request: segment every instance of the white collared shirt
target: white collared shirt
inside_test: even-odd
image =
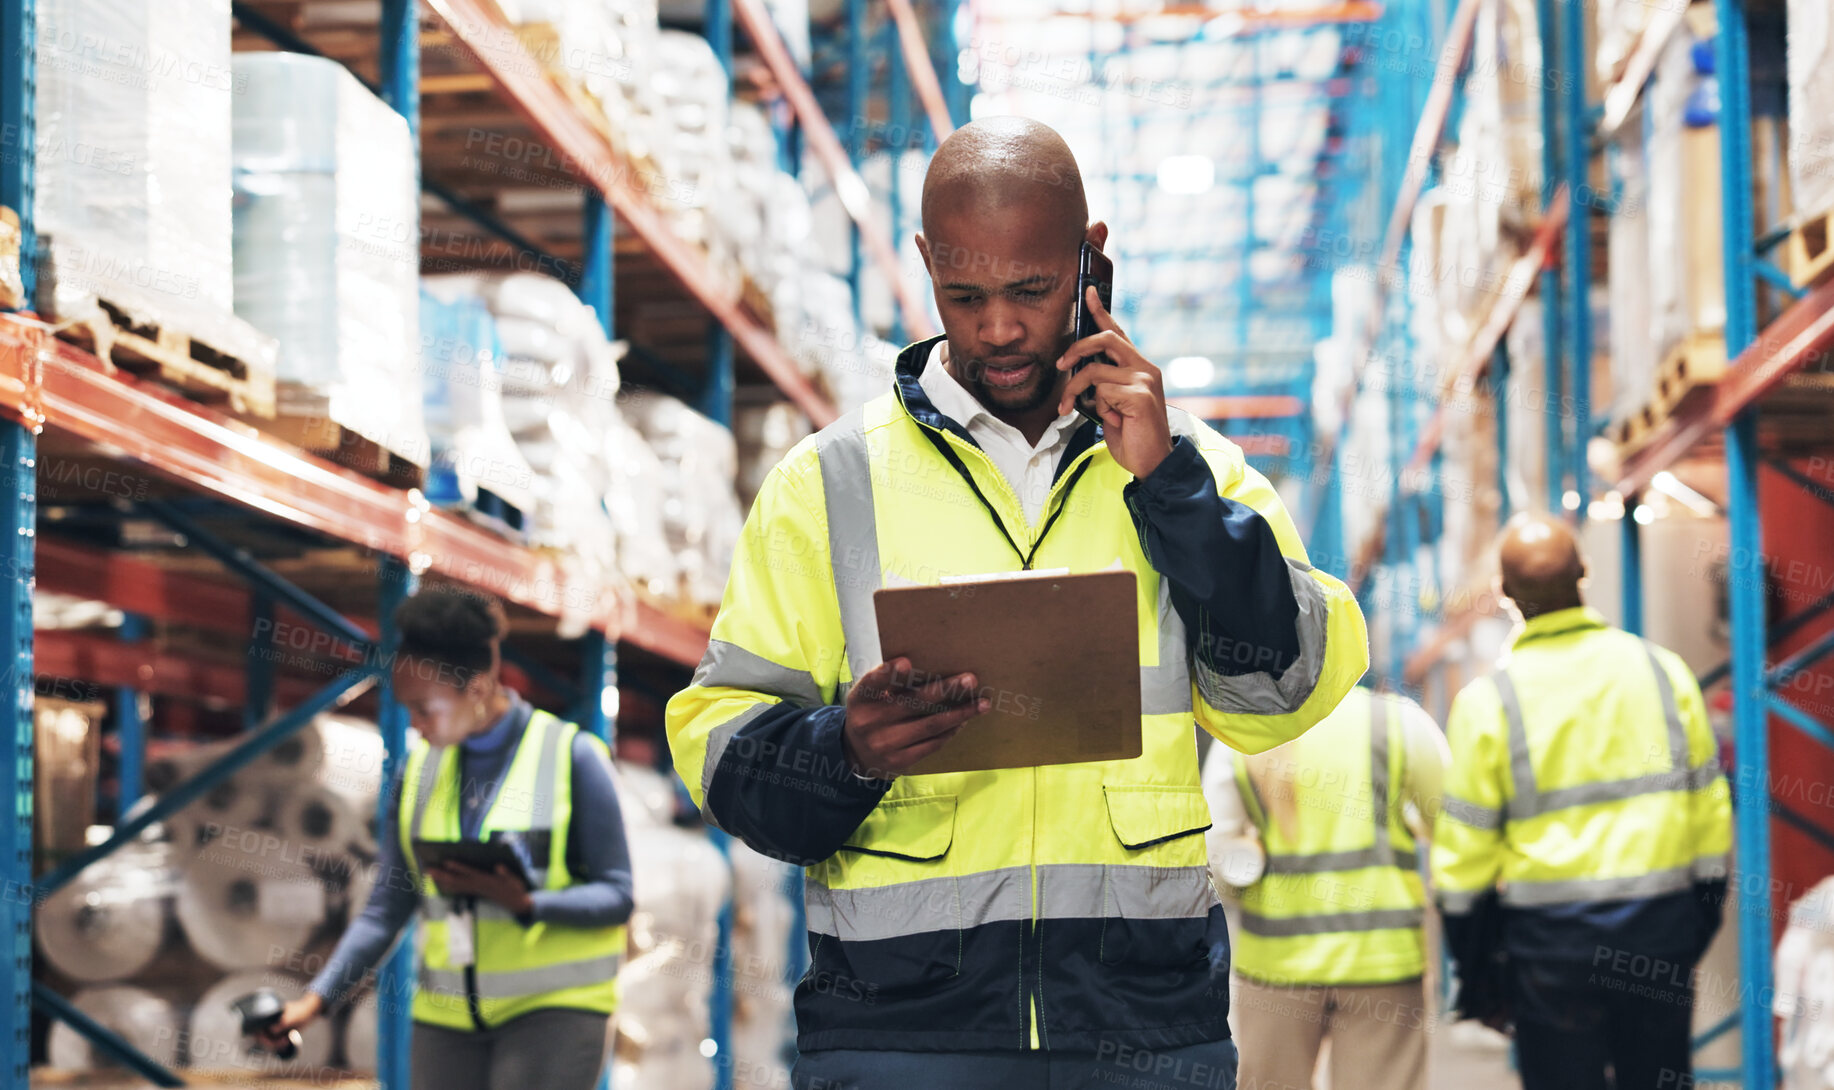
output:
[[[942,358],[946,341],[938,341],[919,377],[919,384],[937,410],[962,425],[991,460],[1018,497],[1028,523],[1036,526],[1052,485],[1059,458],[1083,418],[1073,411],[1060,417],[1049,426],[1036,445],[1029,443],[1018,429],[994,416],[974,395],[945,370]]]

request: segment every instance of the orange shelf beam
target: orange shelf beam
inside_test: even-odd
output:
[[[924,107],[938,145],[953,132],[954,128],[940,83],[923,36],[921,24],[909,0],[887,0],[887,6],[899,33],[906,71],[917,94]]]
[[[1305,407],[1299,398],[1287,395],[1255,395],[1251,396],[1184,396],[1167,398],[1169,404],[1183,409],[1204,420],[1285,418],[1301,415]]]

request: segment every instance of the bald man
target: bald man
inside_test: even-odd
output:
[[[907,1088],[1234,1087],[1237,1061],[1228,1023],[1229,941],[1208,875],[1194,722],[1242,752],[1262,751],[1301,734],[1337,704],[1367,667],[1366,634],[1355,601],[1339,582],[1313,570],[1274,491],[1227,440],[1164,401],[1161,375],[1089,292],[1100,334],[1075,342],[1071,323],[1081,245],[1106,242],[1106,226],[1089,223],[1076,162],[1055,132],[1023,119],[991,119],[961,128],[938,148],[925,183],[920,238],[945,334],[904,349],[890,390],[795,448],[767,479],[748,520],[706,658],[667,716],[676,765],[710,819],[762,852],[804,865],[811,968],[797,989],[798,1087]],[[1101,571],[1119,566],[1135,575],[1142,756],[1131,760],[924,775],[918,763],[978,728],[994,704],[1050,719],[1086,692],[997,692],[971,672],[943,678],[880,643],[871,593],[879,587],[1027,570]],[[1073,398],[1093,388],[1100,427],[1071,411]],[[968,613],[964,625],[1036,623]]]
[[[1447,724],[1452,760],[1432,848],[1432,868],[1460,981],[1459,1013],[1501,1028],[1513,1022],[1524,1090],[1643,1090],[1691,1086],[1692,969],[1720,925],[1731,836],[1729,792],[1696,678],[1677,655],[1606,624],[1581,598],[1586,565],[1570,528],[1541,514],[1512,518],[1500,541],[1500,592],[1523,621],[1502,667],[1460,691]]]

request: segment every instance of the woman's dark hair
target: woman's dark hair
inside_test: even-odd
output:
[[[507,630],[507,621],[501,603],[486,593],[455,587],[434,587],[423,590],[402,602],[393,616],[400,640],[398,650],[401,658],[433,663],[441,668],[441,679],[463,689],[475,675],[494,673],[499,663],[499,644]]]

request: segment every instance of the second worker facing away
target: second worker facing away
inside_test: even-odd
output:
[[[924,184],[921,239],[946,336],[911,345],[898,357],[893,389],[797,446],[769,476],[747,520],[709,648],[691,686],[670,701],[667,724],[676,765],[709,819],[763,853],[806,867],[811,969],[797,988],[798,1087],[945,1086],[1007,1090],[1105,1085],[1233,1087],[1236,1059],[1228,1022],[1229,936],[1207,869],[1195,723],[1238,751],[1256,753],[1298,736],[1335,707],[1367,668],[1367,639],[1358,605],[1340,582],[1312,568],[1280,499],[1234,445],[1165,400],[1159,368],[1142,356],[1090,291],[1088,303],[1104,332],[1073,344],[1069,333],[1081,243],[1104,243],[1107,227],[1089,223],[1077,164],[1057,134],[1035,122],[999,117],[958,129],[936,152]],[[909,687],[925,668],[880,645],[871,593],[878,587],[1029,568],[1091,572],[1119,565],[1137,575],[1143,754],[1132,760],[913,777],[899,773],[974,724],[990,697],[971,674]],[[1072,412],[1072,398],[1093,384],[1102,427]],[[1069,377],[1070,364],[1099,352],[1108,357]]]

